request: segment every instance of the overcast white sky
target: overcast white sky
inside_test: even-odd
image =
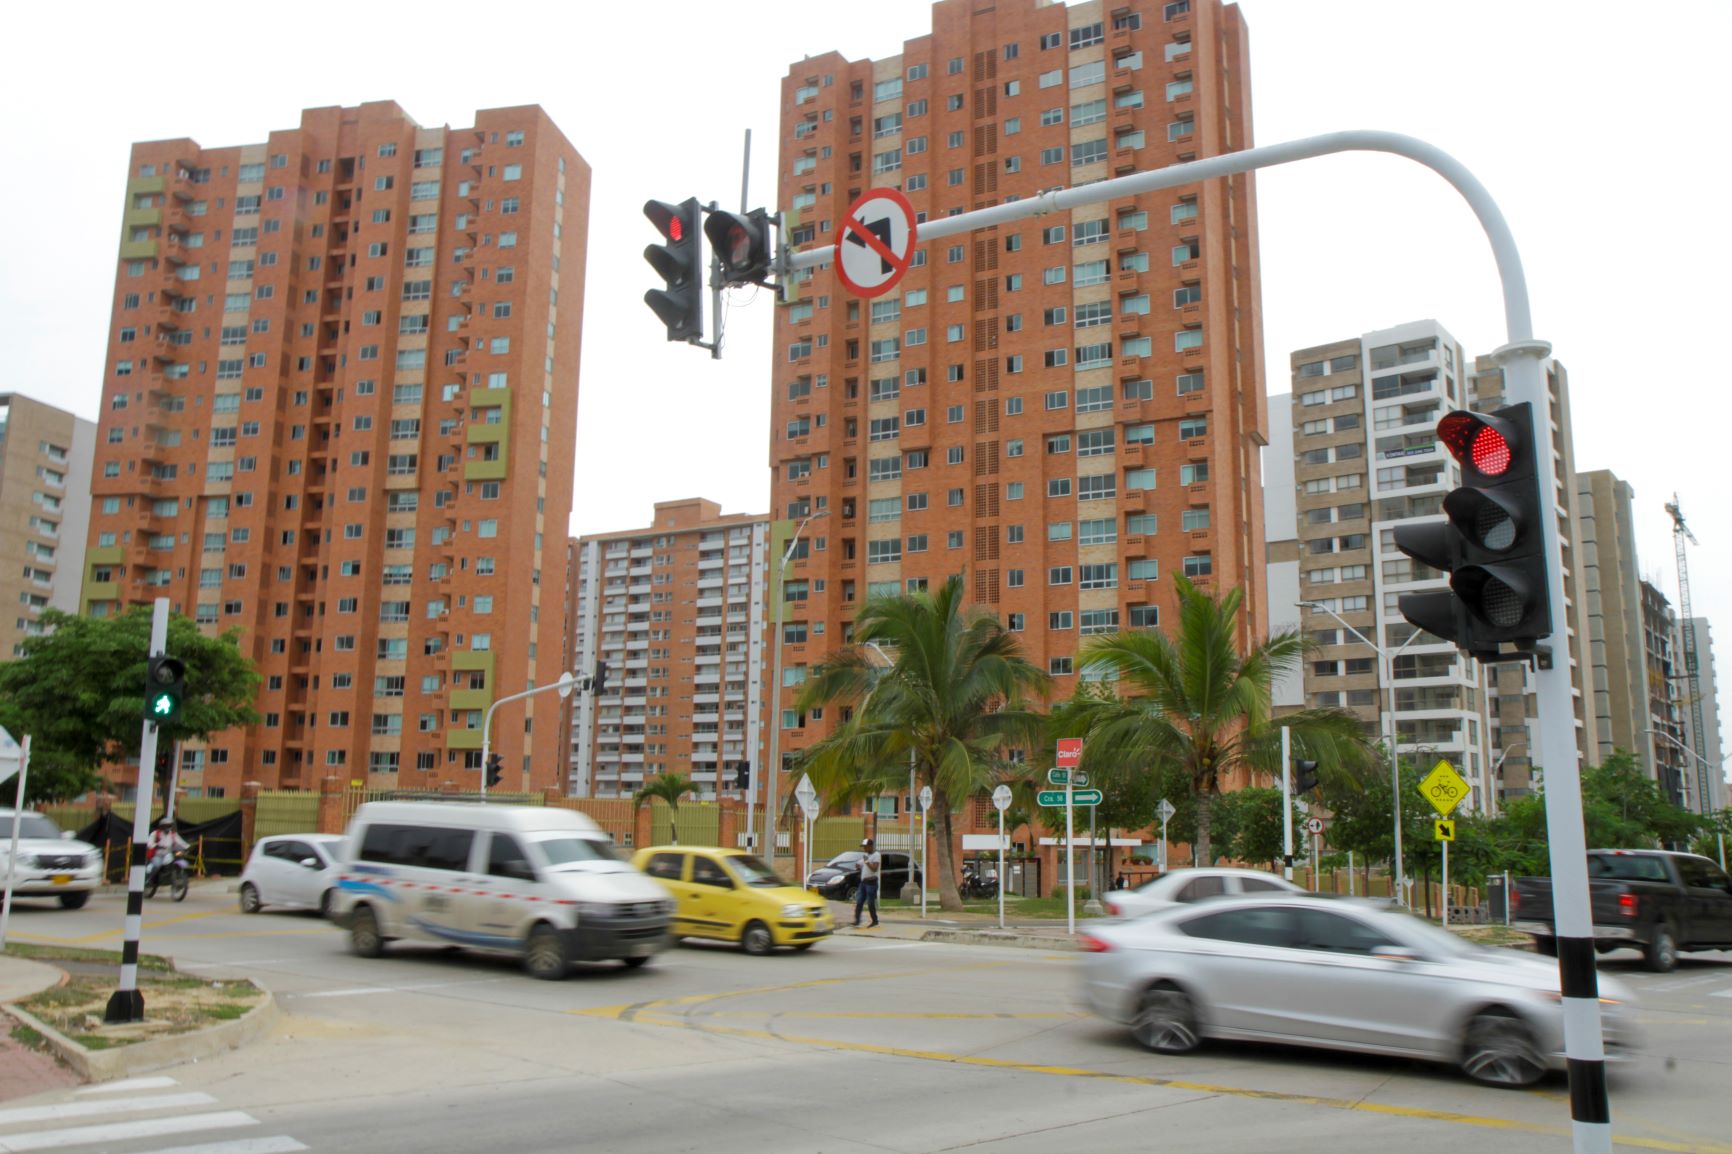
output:
[[[9,17],[10,57],[0,83],[11,126],[0,203],[10,234],[0,274],[0,336],[13,352],[0,385],[96,417],[129,143],[185,135],[209,147],[249,143],[297,123],[301,108],[394,98],[422,124],[469,125],[476,108],[540,102],[594,167],[573,532],[645,525],[654,500],[706,495],[733,512],[767,509],[770,304],[765,293],[733,304],[726,359],[667,344],[640,296],[654,276],[638,255],[652,237],[641,202],[694,195],[731,204],[738,194],[741,132],[754,131],[753,204],[773,198],[779,80],[800,57],[835,49],[852,59],[890,55],[930,26],[927,0],[756,0],[731,6],[675,0],[652,4],[298,4],[291,7],[182,2],[143,19],[71,4],[22,6]],[[1242,0],[1252,34],[1255,144],[1356,127],[1404,131],[1447,149],[1477,174],[1501,205],[1523,250],[1537,328],[1571,371],[1578,467],[1612,469],[1635,485],[1642,571],[1676,600],[1671,525],[1661,506],[1676,489],[1702,547],[1691,554],[1695,606],[1732,646],[1732,514],[1720,422],[1732,417],[1723,358],[1708,356],[1732,306],[1724,270],[1732,250],[1721,121],[1732,107],[1732,3],[1680,0],[1641,16],[1628,4],[1518,0]],[[1266,352],[1271,389],[1284,392],[1291,349],[1427,316],[1441,320],[1474,353],[1504,343],[1497,281],[1486,245],[1466,208],[1435,178],[1396,158],[1334,158],[1267,172],[1259,178]]]

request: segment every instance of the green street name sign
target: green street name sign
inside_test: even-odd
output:
[[[1060,768],[1055,768],[1047,770],[1048,783],[1055,785],[1063,785],[1067,783],[1080,787],[1088,785],[1089,779],[1087,774],[1080,771]]]
[[[1104,798],[1100,789],[1077,789],[1070,792],[1071,805],[1080,806],[1098,806]],[[1044,790],[1037,793],[1037,804],[1049,807],[1062,807],[1066,805],[1066,790]]]

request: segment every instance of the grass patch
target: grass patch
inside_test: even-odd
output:
[[[1527,933],[1499,925],[1470,925],[1461,927],[1451,927],[1462,937],[1477,944],[1497,947],[1532,948],[1532,938]]]
[[[33,1050],[44,1050],[46,1043],[46,1039],[40,1032],[28,1026],[20,1024],[13,1027],[10,1032],[10,1037],[17,1043]]]
[[[54,945],[13,942],[7,945],[4,952],[8,955],[32,960],[120,966],[122,957],[121,951]],[[167,972],[173,968],[169,959],[156,955],[141,954],[139,958],[139,970]]]
[[[176,971],[165,958],[141,959],[138,986],[146,1010],[141,1022],[112,1024],[105,1022],[107,1006],[118,985],[118,953],[69,947],[31,947],[28,954],[35,960],[58,964],[69,975],[65,983],[37,993],[18,1003],[21,1008],[89,1050],[103,1050],[162,1037],[188,1033],[241,1018],[261,1002],[265,993],[247,980],[213,980]]]

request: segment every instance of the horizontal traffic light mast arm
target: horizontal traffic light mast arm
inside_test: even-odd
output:
[[[1245,150],[1072,188],[1046,192],[1031,198],[922,222],[918,226],[919,239],[927,241],[1129,196],[1202,182],[1211,179],[1343,152],[1379,152],[1406,157],[1429,168],[1444,178],[1468,203],[1488,235],[1504,288],[1506,322],[1510,342],[1530,341],[1533,330],[1520,254],[1504,217],[1487,191],[1466,167],[1436,146],[1404,134],[1374,130],[1349,130]],[[793,255],[787,265],[792,271],[829,263],[834,246],[824,245]]]

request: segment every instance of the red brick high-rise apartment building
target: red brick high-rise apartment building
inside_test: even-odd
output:
[[[99,615],[162,597],[213,630],[236,627],[265,680],[257,705],[263,723],[182,752],[182,784],[197,794],[235,793],[243,781],[308,788],[327,775],[379,785],[477,784],[483,712],[494,699],[560,677],[590,173],[587,164],[538,106],[478,111],[473,128],[422,128],[392,102],[305,110],[300,124],[256,145],[207,149],[188,139],[139,143],[132,149],[95,467],[83,606]],[[504,789],[560,784],[566,773],[559,702],[550,696],[500,710],[492,746],[505,757]]]
[[[1176,571],[1212,589],[1245,588],[1244,639],[1267,633],[1259,447],[1267,441],[1254,180],[1241,175],[928,242],[897,289],[872,301],[851,297],[829,268],[815,269],[777,319],[772,447],[774,518],[828,509],[788,576],[788,636],[782,705],[788,711],[802,671],[848,637],[848,624],[867,597],[965,575],[970,598],[1004,616],[1063,696],[1073,690],[1080,639],[1094,633],[1171,624]],[[1237,7],[1210,0],[1039,3],[1035,0],[939,0],[930,30],[893,58],[852,62],[833,52],[796,63],[783,81],[779,201],[801,246],[831,245],[847,205],[867,188],[896,187],[929,219],[1252,146],[1247,31]],[[785,757],[823,730],[783,714]]]

